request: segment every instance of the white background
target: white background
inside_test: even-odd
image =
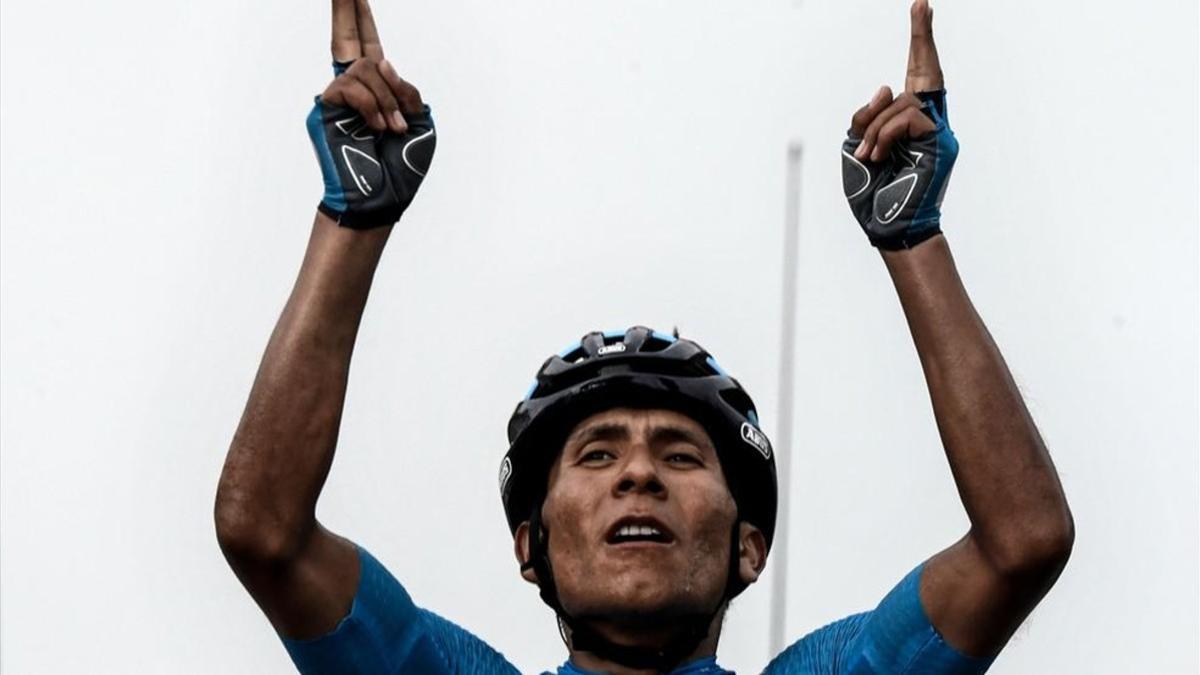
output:
[[[850,115],[884,82],[901,88],[908,36],[907,2],[490,2],[465,0],[377,3],[376,12],[388,54],[432,106],[440,133],[436,159],[419,197],[394,234],[378,274],[358,345],[337,458],[318,510],[324,524],[366,546],[404,582],[418,602],[477,632],[527,671],[553,667],[565,657],[549,612],[518,575],[494,482],[507,418],[543,358],[588,331],[643,323],[698,339],[754,394],[768,430],[777,423],[786,144],[803,142],[795,412],[787,633],[792,637],[874,604],[911,566],[960,537],[967,525],[939,441],[918,362],[885,267],[850,216],[841,194],[838,149]],[[2,6],[2,297],[0,665],[5,673],[286,673],[291,666],[273,631],[225,565],[213,535],[212,504],[219,471],[263,348],[296,274],[322,184],[302,121],[329,77],[327,2],[5,2]],[[944,207],[944,227],[970,294],[1006,357],[1056,462],[1078,525],[1074,555],[1063,577],[996,662],[995,673],[1196,673],[1198,661],[1198,101],[1197,2],[961,2],[939,1],[934,19],[961,153]],[[768,655],[769,574],[734,605],[719,654],[724,665],[756,673]]]

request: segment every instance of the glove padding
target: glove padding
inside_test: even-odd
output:
[[[842,149],[843,181],[844,191],[853,213],[873,246],[886,250],[898,250],[913,247],[940,232],[940,208],[951,171],[958,152],[958,143],[949,127],[946,111],[945,90],[917,93],[923,104],[922,110],[936,125],[936,130],[917,138],[895,142],[888,158],[882,162],[862,161],[853,156],[862,139],[850,131]]]
[[[431,164],[436,144],[436,135],[430,107],[425,104],[421,113],[404,115],[408,128],[404,134],[373,130],[356,111],[350,108],[325,104],[318,95],[307,120],[307,128],[320,164],[325,185],[325,194],[317,208],[343,226],[362,229],[393,225],[412,201]]]

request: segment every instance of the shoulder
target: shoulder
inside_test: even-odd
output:
[[[350,611],[330,633],[311,640],[282,640],[298,671],[305,674],[344,673],[417,672],[429,674],[463,672],[517,673],[516,669],[491,647],[461,627],[416,605],[400,582],[376,559],[362,547],[358,547],[361,570],[359,583]]]
[[[952,648],[933,627],[920,600],[919,587],[923,565],[918,565],[893,587],[874,610],[850,616],[814,631],[795,643],[770,663],[765,672],[774,674],[879,673],[965,674],[984,673],[990,666],[993,659],[972,658]]]

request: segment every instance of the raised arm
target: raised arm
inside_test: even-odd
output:
[[[903,306],[924,371],[945,451],[972,528],[961,540],[933,557],[926,565],[921,585],[921,599],[932,623],[950,644],[969,654],[979,656],[996,654],[1060,575],[1070,553],[1074,534],[1072,517],[1051,459],[1000,353],[964,289],[944,236],[938,236],[908,251],[882,253]]]
[[[945,452],[972,527],[960,541],[932,557],[924,567],[919,595],[931,622],[950,645],[972,656],[989,656],[998,652],[1058,578],[1073,547],[1074,523],[1054,466],[1000,352],[974,308],[956,270],[948,242],[940,231],[940,200],[958,147],[947,127],[942,73],[932,35],[931,13],[926,0],[917,0],[912,7],[912,36],[905,92],[894,100],[886,87],[855,116],[845,156],[848,197],[869,237],[878,246],[898,294],[923,368]],[[869,205],[860,200],[869,193],[874,196]],[[865,174],[866,184],[855,182]]]
[[[231,567],[279,632],[291,638],[314,637],[331,629],[349,611],[358,580],[359,563],[354,544],[325,530],[315,518],[315,506],[333,460],[353,348],[373,277],[393,224],[413,196],[432,158],[432,121],[415,88],[402,80],[385,60],[366,0],[333,0],[333,52],[338,75],[317,101],[308,125],[325,178],[326,189],[295,286],[273,332],[226,459],[216,495],[215,518],[218,541]]]

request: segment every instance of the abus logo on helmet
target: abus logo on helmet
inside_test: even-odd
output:
[[[501,465],[499,473],[499,485],[502,497],[503,499],[506,495],[507,484],[512,474],[512,463],[510,457],[505,457]]]
[[[600,356],[612,353],[618,353],[626,351],[626,346],[623,342],[619,342],[601,347],[597,353]]]
[[[743,422],[741,426],[741,436],[743,440],[757,449],[766,459],[770,459],[771,455],[771,449],[769,441],[764,434],[748,422]]]

